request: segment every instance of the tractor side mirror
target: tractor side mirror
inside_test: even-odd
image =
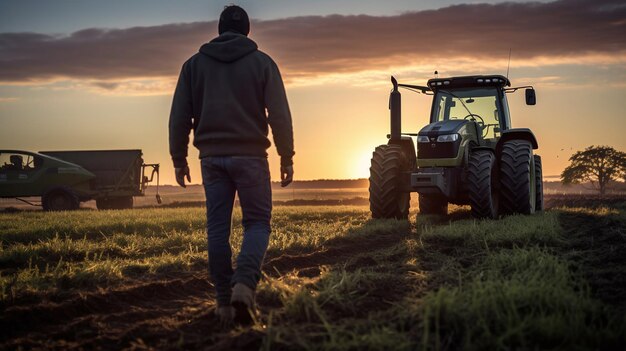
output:
[[[526,104],[529,105],[536,105],[536,97],[535,90],[531,88],[527,88],[526,90],[525,88],[525,94]]]

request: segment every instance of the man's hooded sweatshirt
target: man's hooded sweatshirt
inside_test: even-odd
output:
[[[283,166],[291,165],[294,154],[292,120],[284,87],[280,73],[276,64],[268,55],[258,50],[255,42],[243,35],[231,32],[226,32],[200,47],[200,51],[183,64],[174,96],[169,123],[169,135],[170,151],[175,167],[183,167],[187,165],[186,161],[190,129],[194,130],[194,145],[200,150],[200,158],[215,156],[250,156],[267,157],[267,149],[271,144],[268,138],[268,124],[271,126],[275,144]]]

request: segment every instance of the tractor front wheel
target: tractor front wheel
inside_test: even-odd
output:
[[[67,211],[79,209],[80,203],[79,199],[70,188],[57,188],[47,191],[42,197],[42,206],[45,211]]]
[[[399,145],[381,145],[375,149],[371,162],[369,184],[370,204],[370,208],[373,218],[386,218],[407,219],[409,210],[410,192],[402,192],[401,176],[403,171],[409,170],[409,162]]]
[[[471,153],[468,166],[468,186],[471,211],[472,216],[476,218],[497,218],[499,214],[499,197],[497,191],[497,174],[498,174],[494,155],[491,151],[485,150],[478,150]]]
[[[501,207],[505,215],[516,213],[525,214],[531,214],[535,212],[536,204],[536,196],[537,192],[536,183],[535,159],[532,154],[532,146],[528,141],[522,140],[512,140],[504,143],[501,151],[500,160]]]

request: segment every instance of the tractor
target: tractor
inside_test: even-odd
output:
[[[147,184],[153,181],[155,174],[157,183],[156,190],[157,203],[161,203],[159,192],[159,164],[144,164],[141,150],[96,150],[74,151],[43,151],[38,153],[18,150],[0,150],[0,198],[14,198],[30,205],[36,206],[40,205],[47,211],[74,210],[79,208],[81,202],[94,199],[98,209],[124,209],[133,208],[133,196],[144,196]],[[41,197],[41,203],[37,204],[21,197]],[[146,176],[151,169],[150,177]]]
[[[477,75],[429,79],[426,86],[401,84],[392,76],[393,89],[390,94],[389,103],[391,126],[387,144],[378,146],[372,155],[369,181],[370,209],[373,218],[386,218],[407,219],[410,205],[410,192],[419,193],[419,209],[421,214],[447,215],[449,203],[470,206],[472,216],[479,219],[488,218],[494,219],[509,214],[530,214],[543,209],[543,191],[541,157],[533,152],[539,147],[532,130],[525,128],[512,128],[507,95],[523,88],[527,105],[536,105],[535,89],[531,86],[512,88],[508,78],[501,75]],[[430,122],[417,133],[403,133],[401,126],[401,94],[398,88],[433,96],[430,115]]]

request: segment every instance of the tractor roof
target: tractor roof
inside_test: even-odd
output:
[[[2,149],[1,151],[0,149],[0,154],[6,153],[11,154],[21,154],[34,155],[38,155],[38,153],[36,152],[27,151],[23,150],[7,149]]]
[[[485,87],[485,86],[502,88],[511,85],[509,79],[501,75],[475,75],[473,76],[466,76],[443,78],[436,78],[428,80],[427,86],[434,91],[441,88],[448,89],[462,88]]]

